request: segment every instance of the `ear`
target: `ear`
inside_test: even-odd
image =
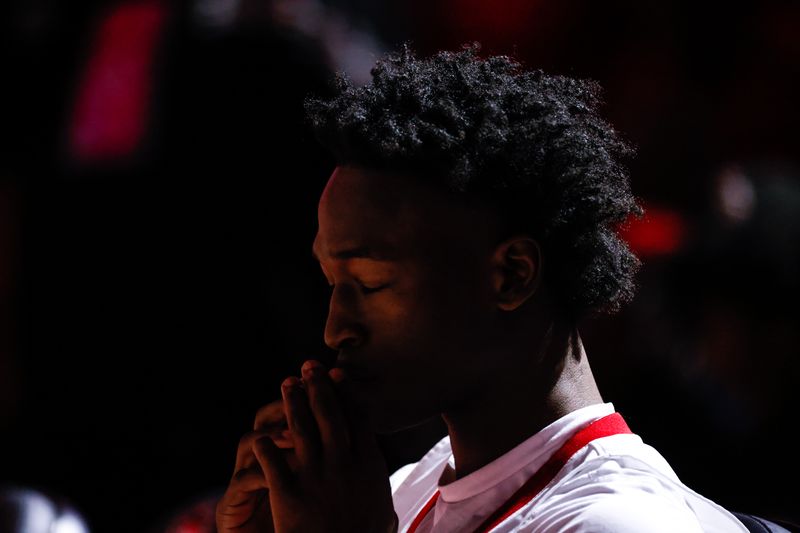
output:
[[[517,235],[503,241],[497,245],[493,254],[491,264],[491,271],[493,292],[498,308],[507,311],[511,311],[519,307],[535,293],[540,284],[542,268],[542,258],[539,244],[528,235]]]

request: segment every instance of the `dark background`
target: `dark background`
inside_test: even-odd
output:
[[[800,5],[788,2],[575,2],[446,0],[373,2],[351,0],[82,2],[13,0],[0,7],[2,47],[0,194],[0,483],[31,487],[66,499],[84,515],[93,531],[164,531],[174,514],[198,501],[213,501],[231,476],[238,438],[250,428],[257,408],[279,397],[278,383],[311,357],[330,364],[336,356],[321,341],[327,306],[324,280],[310,254],[318,197],[334,165],[303,126],[302,99],[309,93],[325,94],[332,72],[345,69],[357,82],[366,81],[373,60],[408,40],[422,55],[478,40],[485,54],[512,54],[530,68],[598,80],[605,90],[604,114],[639,150],[631,166],[633,187],[649,214],[624,234],[644,260],[637,299],[620,315],[586,324],[582,334],[602,391],[641,436],[665,455],[684,483],[728,508],[799,522],[791,430],[797,418],[800,195],[799,173]],[[415,430],[380,439],[391,471],[418,458],[446,432],[439,420]]]

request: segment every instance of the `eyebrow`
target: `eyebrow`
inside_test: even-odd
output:
[[[369,247],[370,246],[362,246],[338,251],[331,254],[331,257],[342,260],[357,258],[364,258],[379,261],[390,261],[394,258],[394,254],[388,253],[388,251]],[[312,245],[311,256],[319,262],[320,260]]]

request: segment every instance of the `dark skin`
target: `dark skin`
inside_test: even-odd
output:
[[[538,243],[526,234],[504,234],[496,217],[488,209],[465,202],[411,177],[342,165],[334,171],[320,199],[318,214],[319,228],[312,249],[332,289],[324,340],[338,354],[337,365],[319,382],[328,392],[324,395],[329,417],[317,416],[318,427],[341,427],[336,433],[361,441],[372,461],[365,465],[373,484],[346,488],[336,504],[349,509],[360,509],[346,500],[372,498],[374,505],[384,510],[381,516],[365,516],[347,527],[371,526],[363,531],[390,531],[395,517],[385,506],[392,503],[387,471],[374,454],[378,446],[365,435],[393,433],[441,415],[447,425],[456,468],[443,471],[442,483],[462,478],[501,456],[556,419],[587,405],[602,403],[577,331],[556,319],[543,274],[546,266]],[[328,449],[317,435],[305,444],[298,435],[280,435],[274,430],[244,436],[236,469],[249,469],[258,489],[270,487],[269,498],[276,531],[301,527],[289,515],[313,505],[313,501],[282,503],[280,492],[270,480],[303,478],[297,454],[303,448]],[[219,531],[246,531],[220,528],[220,515],[235,509],[246,511],[245,491],[237,489],[236,475],[217,510]],[[274,408],[276,425],[282,411],[286,413],[291,431],[296,414],[314,412],[292,407],[284,396],[284,410]],[[340,519],[329,513],[327,530],[338,530],[332,521]],[[308,524],[306,531],[322,531],[320,524]],[[276,515],[282,515],[288,527],[282,530]],[[314,393],[307,382],[306,404]]]

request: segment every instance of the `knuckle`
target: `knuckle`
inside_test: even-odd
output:
[[[247,467],[237,470],[234,474],[232,479],[233,483],[241,482],[244,478],[248,477],[252,473],[259,471],[260,473],[260,468],[252,467]]]
[[[239,442],[239,446],[240,448],[248,446],[253,439],[258,433],[257,431],[246,432],[240,439]]]
[[[244,450],[251,447],[254,441],[262,437],[271,435],[267,431],[262,429],[263,430],[254,430],[246,433],[240,438],[238,448],[240,450]]]
[[[262,427],[284,423],[286,419],[285,409],[283,404],[283,400],[279,399],[262,407],[257,411],[254,424],[254,429],[258,429]]]
[[[238,443],[238,450],[240,450],[245,449],[248,445],[250,439],[249,437],[250,433],[243,435],[240,439]]]

